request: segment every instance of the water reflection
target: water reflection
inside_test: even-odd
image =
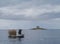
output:
[[[22,41],[20,38],[18,39],[11,38],[13,39],[9,39],[9,44],[21,44],[21,40]]]
[[[20,41],[22,41],[22,39],[20,38],[17,39]]]

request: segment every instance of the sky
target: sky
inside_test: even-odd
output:
[[[18,28],[28,29],[38,26],[48,29],[60,29],[60,0],[0,0],[0,29],[13,29],[11,28],[20,29]]]

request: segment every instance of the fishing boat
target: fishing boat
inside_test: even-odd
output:
[[[11,38],[24,38],[24,34],[22,34],[20,30],[18,33],[18,36],[16,31],[17,30],[13,29],[8,31],[9,35],[8,37]],[[19,35],[19,33],[20,33],[20,34]]]

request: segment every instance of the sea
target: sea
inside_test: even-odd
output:
[[[23,35],[24,33],[24,38],[9,38],[8,35],[8,30],[0,30],[0,44],[60,44],[60,29],[53,29],[41,30],[32,30],[26,29],[24,30],[23,28],[22,33]],[[18,33],[18,30],[17,31]]]

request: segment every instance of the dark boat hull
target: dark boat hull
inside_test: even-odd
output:
[[[12,38],[24,38],[24,34],[19,35],[14,36],[12,35],[7,37]]]

